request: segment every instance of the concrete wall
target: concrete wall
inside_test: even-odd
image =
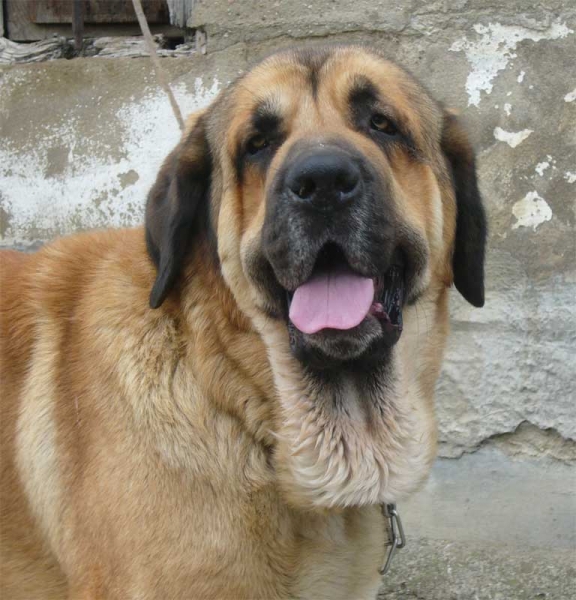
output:
[[[570,548],[576,543],[575,499],[576,423],[576,67],[576,6],[564,1],[492,3],[488,0],[390,1],[211,0],[198,3],[188,25],[206,30],[208,54],[188,59],[163,60],[184,113],[208,103],[222,87],[262,55],[282,46],[323,41],[365,42],[380,47],[419,76],[437,97],[462,112],[478,151],[480,184],[491,219],[486,308],[473,310],[453,294],[453,331],[438,395],[441,458],[426,489],[406,507],[408,524],[429,539],[479,540]],[[179,136],[168,102],[157,87],[147,59],[101,59],[95,58],[17,66],[0,71],[0,228],[2,246],[32,247],[56,236],[94,227],[140,224],[145,195],[162,160]]]

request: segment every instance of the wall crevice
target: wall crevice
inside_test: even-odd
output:
[[[452,447],[451,456],[442,456],[442,450],[439,454],[444,458],[460,459],[464,454],[472,454],[488,447],[494,447],[515,458],[533,458],[537,459],[548,458],[565,463],[576,463],[576,440],[561,435],[558,430],[552,427],[542,428],[528,420],[521,420],[513,430],[495,433],[485,438],[472,447]]]

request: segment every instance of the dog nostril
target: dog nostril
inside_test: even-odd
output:
[[[346,173],[336,177],[335,184],[336,190],[344,194],[349,194],[355,190],[359,182],[359,177],[354,173]]]
[[[313,180],[304,180],[299,183],[297,187],[296,193],[299,198],[304,199],[309,199],[313,195],[316,190],[316,186]]]

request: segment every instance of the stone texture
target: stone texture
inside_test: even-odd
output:
[[[532,425],[524,435],[541,435],[535,429],[556,431],[575,449],[576,428],[574,379],[576,348],[576,317],[575,313],[576,283],[572,274],[562,275],[556,271],[548,272],[549,281],[537,282],[526,273],[546,250],[544,245],[531,260],[522,260],[518,255],[528,241],[521,238],[517,240],[517,251],[498,251],[494,242],[489,255],[487,273],[489,285],[486,306],[481,310],[472,309],[454,295],[452,332],[437,396],[441,455],[454,457],[473,450],[486,440],[503,433],[513,432],[522,424]],[[564,238],[567,255],[570,251],[570,234]],[[543,268],[540,277],[547,277]]]
[[[141,222],[145,197],[162,161],[178,140],[179,131],[169,104],[157,86],[149,59],[100,59],[94,58],[26,65],[0,70],[0,129],[2,137],[0,148],[0,233],[3,245],[24,245],[48,240],[55,236],[96,227],[136,225]],[[208,103],[220,88],[217,77],[209,74],[202,79],[211,60],[200,62],[179,58],[165,61],[166,70],[175,83],[175,92],[185,115]]]
[[[428,540],[412,539],[405,549],[398,552],[390,572],[385,577],[378,600],[572,600],[574,596],[574,585],[576,574],[573,551],[511,547],[506,545],[484,544],[473,542],[454,542],[450,540]]]
[[[542,547],[564,549],[576,548],[576,505],[574,495],[576,475],[572,464],[549,458],[520,459],[490,445],[458,460],[440,459],[436,462],[430,478],[423,489],[398,505],[407,534],[422,538],[507,545],[511,547]]]

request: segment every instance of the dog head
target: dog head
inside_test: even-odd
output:
[[[474,307],[484,305],[485,216],[477,186],[473,153],[457,117],[443,109],[411,75],[370,49],[344,46],[284,51],[267,58],[224,91],[209,108],[192,118],[183,139],[167,160],[149,196],[146,217],[148,251],[159,269],[149,302],[158,308],[179,280],[179,275],[200,236],[212,247],[215,261],[238,305],[261,332],[276,331],[275,345],[285,344],[291,356],[309,372],[337,374],[347,370],[368,373],[386,364],[398,371],[399,345],[409,332],[421,306],[426,322],[418,351],[424,357],[405,356],[403,360],[414,361],[414,377],[421,377],[425,390],[417,393],[430,399],[446,332],[446,290],[453,284]]]
[[[295,355],[324,367],[351,360],[377,358],[402,335],[402,306],[415,304],[429,288],[454,284],[464,297],[476,307],[484,302],[483,269],[485,218],[476,183],[473,153],[455,116],[442,110],[409,74],[372,52],[352,47],[282,52],[269,58],[230,87],[206,112],[194,116],[182,141],[166,163],[150,196],[147,211],[148,250],[158,267],[158,277],[151,295],[151,306],[158,307],[174,285],[199,227],[210,228],[218,242],[219,258],[234,293],[241,297],[246,295],[245,283],[251,289],[250,310],[256,308],[272,319],[285,319]]]

